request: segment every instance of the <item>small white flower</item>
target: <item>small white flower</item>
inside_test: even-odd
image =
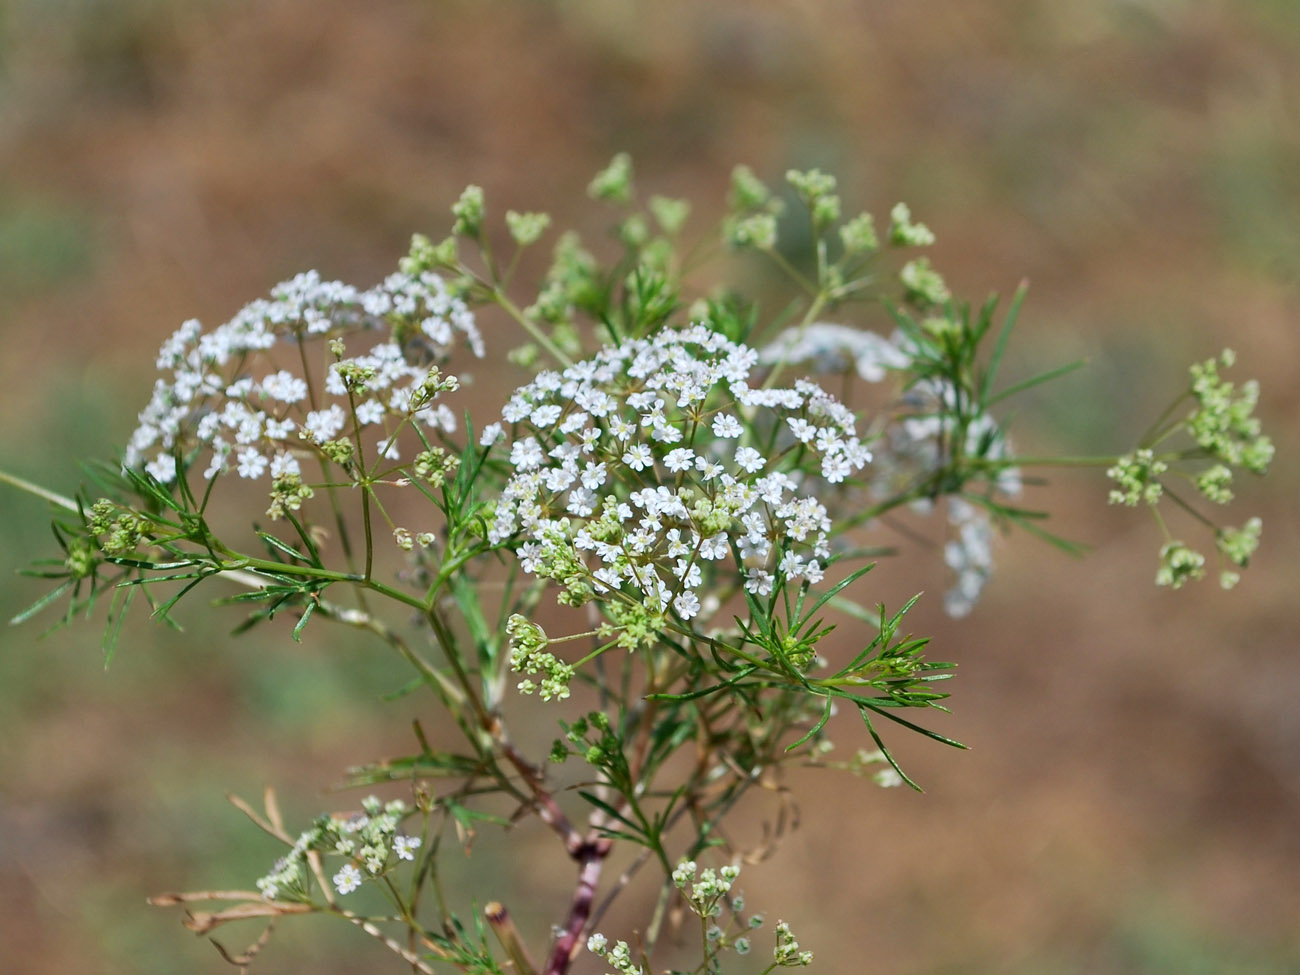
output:
[[[265,471],[269,462],[255,449],[249,447],[239,451],[237,473],[243,478],[257,478]]]
[[[724,559],[729,551],[727,534],[721,532],[703,540],[700,550],[701,558],[714,561]]]
[[[175,457],[171,453],[161,452],[146,466],[144,471],[161,483],[169,483],[176,478],[177,468]]]
[[[277,478],[287,474],[297,475],[301,473],[297,459],[287,452],[279,452],[272,460],[270,464],[270,471],[273,478]]]
[[[401,835],[394,837],[394,850],[398,858],[402,860],[414,860],[414,851],[420,847],[422,842],[420,837],[416,837]]]
[[[746,471],[752,473],[757,471],[764,466],[765,460],[760,452],[753,448],[748,446],[737,449],[735,456],[736,463]]]
[[[674,448],[665,457],[665,465],[671,472],[678,472],[690,470],[694,464],[696,457],[695,452],[687,448]]]
[[[714,434],[720,438],[733,439],[742,435],[743,427],[737,418],[729,414],[719,414],[713,419],[712,428]]]
[[[385,409],[382,403],[376,400],[367,400],[358,406],[356,410],[356,418],[362,425],[371,425],[380,422],[385,414]]]
[[[333,438],[343,427],[345,420],[345,416],[338,404],[332,404],[328,409],[309,412],[304,420],[303,428],[307,434],[306,438],[318,442],[327,441]]]
[[[872,777],[874,782],[879,786],[883,788],[888,788],[897,787],[903,785],[904,781],[902,777],[896,770],[891,767],[876,772]]]
[[[512,446],[510,461],[518,470],[524,471],[531,470],[541,465],[545,458],[540,445],[534,437],[528,437],[521,441],[516,441]]]
[[[483,447],[490,447],[504,437],[504,435],[501,423],[495,422],[486,426],[481,433],[479,440],[479,445]]]
[[[345,895],[359,888],[363,879],[360,871],[352,862],[343,866],[338,873],[334,875],[333,882],[339,894]]]
[[[533,425],[540,429],[553,426],[559,419],[562,411],[560,406],[555,404],[548,404],[537,407],[532,413],[530,419]]]
[[[774,578],[772,574],[764,570],[756,568],[750,568],[746,574],[745,589],[756,596],[765,596],[771,593],[774,582]]]
[[[265,378],[261,383],[262,392],[269,397],[287,403],[296,403],[306,398],[308,394],[307,383],[302,379],[282,370]]]
[[[635,444],[624,453],[622,459],[632,469],[638,472],[653,464],[653,456],[648,446],[644,444]]]
[[[697,615],[700,609],[700,602],[695,593],[688,590],[679,594],[673,601],[673,607],[683,619],[690,619]]]
[[[605,483],[607,475],[605,462],[599,463],[588,463],[581,476],[582,486],[588,490],[595,491]]]

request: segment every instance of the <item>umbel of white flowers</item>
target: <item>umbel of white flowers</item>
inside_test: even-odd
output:
[[[523,570],[560,584],[562,601],[578,605],[600,594],[623,592],[639,605],[689,621],[702,611],[701,595],[724,563],[740,567],[746,590],[760,597],[798,579],[820,582],[829,553],[827,509],[812,493],[816,482],[837,484],[865,466],[872,455],[856,433],[854,413],[812,382],[801,380],[791,388],[763,388],[749,382],[759,353],[699,324],[604,348],[592,358],[558,372],[545,372],[514,393],[502,412],[502,422],[483,431],[485,445],[505,436],[503,425],[510,425],[509,458],[514,470],[498,504],[490,538],[498,543],[516,539]]]
[[[436,274],[426,271],[417,274],[395,273],[378,286],[364,291],[343,283],[322,281],[316,272],[306,272],[276,286],[269,299],[254,300],[227,323],[205,333],[198,321],[188,321],[161,347],[156,365],[168,377],[158,379],[126,451],[125,466],[140,467],[163,484],[176,480],[178,457],[193,463],[200,454],[208,454],[207,479],[233,467],[242,478],[298,476],[302,451],[318,452],[334,462],[349,460],[355,449],[350,440],[337,439],[354,414],[357,426],[374,430],[371,440],[377,455],[397,459],[396,433],[402,424],[413,419],[435,430],[455,430],[455,412],[433,401],[438,393],[456,387],[427,363],[445,361],[458,332],[478,357],[484,348],[471,311]],[[312,390],[312,377],[288,372],[272,359],[276,346],[329,342],[322,389]],[[359,338],[371,344],[362,355],[346,356],[346,340]]]

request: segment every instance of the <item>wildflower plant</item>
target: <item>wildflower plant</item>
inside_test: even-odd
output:
[[[944,510],[948,613],[969,614],[990,577],[999,530],[1018,527],[1067,548],[1020,499],[1026,469],[1042,463],[1091,463],[1109,469],[1112,503],[1150,508],[1164,536],[1157,582],[1176,587],[1205,573],[1205,557],[1172,535],[1160,507],[1171,502],[1211,528],[1227,586],[1257,547],[1260,521],[1220,528],[1191,504],[1186,485],[1214,506],[1230,502],[1240,473],[1263,474],[1273,453],[1253,414],[1259,390],[1221,379],[1231,354],[1194,366],[1188,391],[1124,457],[1079,459],[1018,457],[1000,418],[1005,400],[1074,366],[1003,386],[998,370],[1025,294],[976,306],[957,300],[923,252],[935,235],[900,203],[879,228],[870,213],[845,218],[834,177],[816,170],[786,175],[794,209],[743,166],[735,172],[720,226],[703,238],[740,257],[754,255],[795,291],[795,314],[770,315],[737,284],[702,278],[695,247],[682,246],[692,207],[657,195],[640,205],[630,159],[621,155],[591,181],[589,194],[616,214],[610,240],[590,248],[572,231],[557,235],[549,268],[531,293],[514,280],[520,254],[551,232],[547,214],[507,212],[499,235],[482,189],[470,186],[452,207],[452,235],[438,242],[418,235],[395,273],[370,290],[299,274],[212,331],[188,321],[160,349],[159,378],[120,461],[93,469],[94,488],[68,500],[6,474],[3,479],[53,501],[60,554],[32,570],[55,584],[20,620],[64,598],[66,621],[107,597],[107,656],[134,599],[144,598],[157,619],[174,623],[177,604],[198,590],[244,610],[240,630],[289,616],[297,640],[333,624],[364,630],[409,663],[430,707],[451,717],[461,740],[433,745],[417,722],[413,752],[350,770],[346,786],[400,793],[288,829],[269,790],[262,810],[237,805],[286,852],[245,890],[163,895],[156,902],[187,905],[189,927],[205,933],[230,922],[321,912],[347,920],[393,953],[395,970],[563,974],[585,950],[619,974],[656,970],[663,931],[690,913],[699,921],[697,974],[726,971],[756,948],[761,919],[733,887],[745,851],[729,840],[723,821],[747,796],[781,792],[782,771],[795,764],[849,772],[879,786],[916,785],[889,751],[886,729],[961,747],[922,723],[927,709],[943,710],[951,664],[932,660],[905,620],[919,596],[891,608],[870,599],[870,571],[900,543],[887,514]],[[515,924],[503,889],[480,912],[444,890],[445,859],[482,829],[521,830],[547,828],[576,878],[568,905],[528,905],[555,921],[550,934],[529,940]],[[488,416],[466,413],[457,395],[482,361],[527,369],[531,375]],[[627,942],[598,933],[609,906],[634,882],[658,890],[655,909]],[[551,710],[556,734],[550,745],[512,736],[515,715],[538,706]],[[781,921],[765,972],[814,961]],[[850,760],[835,759],[831,718],[856,714],[860,745]],[[805,220],[805,254],[781,245],[793,219]],[[241,510],[253,514],[246,540],[218,528]]]

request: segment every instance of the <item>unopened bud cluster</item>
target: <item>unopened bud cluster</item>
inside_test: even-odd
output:
[[[516,686],[524,694],[538,693],[542,700],[562,700],[570,697],[569,684],[575,672],[573,667],[565,663],[544,648],[550,643],[543,629],[519,614],[513,614],[507,622],[507,634],[511,648],[510,664],[513,672],[529,675]],[[531,680],[532,676],[540,676],[540,681]]]

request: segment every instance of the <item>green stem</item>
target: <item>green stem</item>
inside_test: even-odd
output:
[[[823,292],[816,285],[800,272],[774,247],[763,251],[793,280],[806,290],[809,295],[821,297]]]
[[[41,498],[53,504],[74,512],[79,510],[77,503],[72,499],[56,493],[10,473],[0,469],[0,483],[5,483],[25,492]]]
[[[809,325],[815,320],[827,303],[828,297],[824,292],[815,292],[815,298],[797,326],[798,331],[797,340],[802,337]],[[774,387],[777,380],[787,364],[784,359],[776,363],[763,385],[763,389],[769,389]]]
[[[1165,436],[1170,430],[1162,429],[1162,425],[1181,404],[1192,397],[1192,393],[1184,393],[1173,401],[1151,425],[1138,441],[1138,445],[1144,447],[1152,446]]]
[[[335,484],[331,480],[327,458],[317,450],[316,456],[321,468],[322,478],[324,482],[344,558],[350,569],[354,569],[352,557],[351,541]],[[320,409],[313,378],[313,374],[308,362],[303,336],[299,333],[296,337],[303,377],[308,387],[308,400],[313,410]],[[364,609],[364,598],[361,602]]]
[[[555,359],[564,366],[572,366],[573,360],[566,354],[532,321],[524,314],[498,286],[490,285],[494,301],[519,324],[523,327],[526,332]]]
[[[1106,467],[1114,465],[1118,460],[1117,456],[1035,457],[1014,456],[1001,460],[978,458],[964,458],[966,466],[999,469],[1030,466],[1057,467]]]
[[[1192,506],[1175,492],[1166,487],[1163,494],[1193,517],[1209,528],[1217,535],[1219,530],[1216,524]]]

